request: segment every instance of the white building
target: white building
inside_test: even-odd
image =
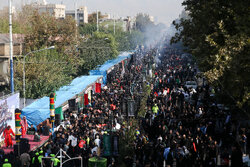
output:
[[[76,10],[78,11],[72,10],[66,10],[66,16],[72,16],[75,20],[76,18],[77,25],[88,23],[88,14],[87,7],[85,6],[81,6],[83,7],[78,7],[80,8]],[[77,11],[77,16],[75,19],[75,14]]]
[[[57,19],[64,19],[65,17],[65,5],[61,4],[45,4],[43,5],[38,5],[38,9],[39,13],[48,13],[53,16]]]
[[[153,22],[154,22],[154,17],[153,16],[149,16],[150,21]]]

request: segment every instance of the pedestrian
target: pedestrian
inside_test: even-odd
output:
[[[8,146],[12,147],[13,146],[12,137],[11,135],[15,136],[15,135],[13,131],[14,130],[12,130],[10,125],[9,124],[5,130],[4,129],[3,136],[5,140],[4,139],[5,145],[6,147],[10,147]]]
[[[29,154],[28,153],[25,153],[21,154],[20,158],[22,167],[29,167],[30,165],[30,163],[31,159]]]

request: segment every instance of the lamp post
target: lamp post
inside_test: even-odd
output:
[[[12,0],[9,0],[9,38],[10,44],[9,42],[10,52],[10,81],[11,89],[11,93],[14,93],[14,83],[13,68],[13,43],[12,39],[13,41],[12,36]]]
[[[116,31],[116,26],[115,15],[113,15],[114,26],[113,30],[114,32],[114,36]]]
[[[99,30],[99,22],[98,9],[96,12],[96,17],[97,29],[97,33]]]
[[[54,47],[56,46],[52,46],[48,48],[47,48],[34,51],[30,52],[23,56],[23,93],[24,101],[23,102],[24,108],[26,104],[24,103],[26,103],[25,94],[25,60],[26,56],[30,55],[30,54],[42,51],[52,49],[56,48]]]

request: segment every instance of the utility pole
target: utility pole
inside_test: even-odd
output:
[[[77,16],[77,4],[76,0],[75,1],[75,17],[76,25],[78,25]]]
[[[97,18],[96,17],[97,21],[97,31],[99,31],[99,26],[98,23],[99,25],[99,21],[98,18],[99,19],[98,15],[98,11],[97,9],[96,16]]]
[[[115,35],[116,28],[115,15],[113,15],[114,25],[114,33]]]
[[[10,44],[9,42],[10,54],[9,52],[10,56],[10,79],[11,89],[11,93],[14,93],[14,83],[13,68],[13,44],[12,29],[12,0],[9,0],[9,36],[10,40],[9,38]]]

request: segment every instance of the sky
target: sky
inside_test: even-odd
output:
[[[66,9],[74,9],[74,2],[76,1],[78,7],[79,6],[87,6],[88,10],[89,14],[90,13],[97,10],[101,11],[102,13],[106,13],[111,14],[111,16],[115,15],[115,17],[119,17],[134,16],[138,13],[144,13],[148,14],[156,19],[157,23],[161,22],[162,23],[166,24],[168,26],[171,24],[174,19],[178,18],[179,15],[183,9],[183,6],[180,4],[184,1],[183,0],[46,0],[48,4],[49,3],[57,3],[61,4],[62,3],[66,5]],[[26,3],[39,1],[41,2],[44,0],[12,0],[14,5],[18,8],[21,4],[21,2]],[[0,8],[4,8],[3,7],[8,5],[8,0],[0,0]]]

